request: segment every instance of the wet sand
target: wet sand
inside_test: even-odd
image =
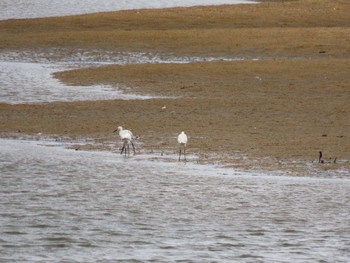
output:
[[[95,52],[98,60],[98,50],[124,52],[143,52],[167,56],[242,58],[246,60],[208,62],[184,64],[152,64],[98,67],[58,73],[54,76],[65,83],[76,85],[109,84],[121,87],[126,92],[169,97],[164,99],[95,101],[25,105],[0,104],[0,137],[35,137],[38,132],[52,138],[87,139],[96,142],[84,148],[100,148],[114,151],[118,150],[117,136],[111,132],[119,125],[127,127],[140,137],[136,142],[139,152],[173,153],[177,152],[176,135],[183,130],[189,135],[188,153],[199,155],[199,162],[221,163],[225,166],[238,168],[289,172],[300,175],[332,171],[349,171],[350,149],[350,89],[350,35],[348,14],[350,10],[350,4],[346,1],[274,1],[255,5],[179,8],[160,10],[127,11],[60,18],[0,21],[2,39],[0,47],[1,52],[16,51],[46,52],[49,60],[52,49],[56,50],[55,57],[67,56],[67,50],[74,52],[81,48]],[[318,164],[318,151],[322,151],[326,164]],[[110,144],[115,141],[115,148]]]

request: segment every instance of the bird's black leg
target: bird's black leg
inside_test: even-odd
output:
[[[133,149],[134,155],[136,154],[135,148],[133,142],[131,140],[131,144]]]
[[[181,158],[181,149],[180,147],[179,154],[179,162]]]
[[[319,151],[319,163],[323,163],[322,156],[322,151]]]
[[[123,145],[123,148],[122,146],[120,154],[123,154],[124,148],[125,150],[125,145]]]
[[[187,161],[186,158],[186,148],[184,146],[184,160]]]

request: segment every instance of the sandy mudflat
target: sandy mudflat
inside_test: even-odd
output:
[[[94,146],[112,150],[111,144],[117,137],[111,133],[119,125],[127,127],[141,137],[137,142],[139,152],[175,153],[177,134],[183,130],[190,136],[188,152],[198,155],[203,162],[221,162],[226,166],[262,170],[280,170],[297,174],[309,174],[324,171],[350,171],[350,34],[350,1],[306,1],[276,1],[253,5],[181,8],[153,10],[127,11],[71,17],[25,20],[12,20],[0,22],[1,33],[0,52],[17,51],[46,52],[49,60],[52,48],[56,50],[55,57],[67,56],[67,49],[73,53],[80,49],[89,50],[98,54],[98,50],[118,52],[143,52],[167,56],[245,58],[238,61],[223,61],[182,64],[151,64],[101,67],[76,70],[55,74],[61,81],[75,85],[108,84],[124,87],[126,92],[169,97],[164,99],[96,101],[31,105],[16,105],[0,104],[0,131],[2,137],[17,137],[30,136],[40,132],[46,136],[63,138],[90,138],[100,143]],[[322,150],[326,164],[314,163]],[[57,48],[65,51],[57,54]]]

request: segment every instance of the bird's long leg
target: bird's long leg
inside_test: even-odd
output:
[[[135,148],[133,143],[134,142],[130,141],[133,149],[134,155],[136,154]]]
[[[181,159],[181,149],[180,147],[179,154],[179,162]]]
[[[185,163],[187,161],[186,158],[186,147],[184,147],[184,157]]]
[[[123,154],[124,148],[125,150],[125,145],[123,145],[123,148],[122,146],[120,154]]]
[[[123,144],[124,154],[126,158],[127,145],[128,146],[127,143],[128,145],[128,142],[124,140],[123,139]]]
[[[129,143],[127,144],[128,156],[130,156],[130,148]]]

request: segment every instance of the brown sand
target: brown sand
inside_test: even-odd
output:
[[[282,170],[296,174],[308,174],[325,170],[350,170],[350,131],[350,21],[348,17],[350,6],[348,1],[308,1],[267,2],[259,5],[247,5],[128,11],[59,18],[1,21],[1,51],[18,51],[47,52],[48,59],[51,48],[65,49],[63,53],[58,52],[55,56],[67,56],[67,49],[74,53],[77,49],[117,51],[147,52],[175,56],[210,56],[262,58],[258,61],[209,62],[185,64],[153,64],[101,67],[57,73],[56,77],[67,83],[76,85],[109,84],[122,87],[127,92],[165,96],[170,98],[126,101],[120,100],[65,103],[53,103],[34,105],[16,105],[0,104],[0,131],[2,137],[30,137],[39,132],[51,137],[74,139],[87,138],[100,143],[92,146],[116,151],[110,144],[117,136],[111,132],[119,125],[127,127],[141,137],[136,143],[140,152],[176,152],[176,135],[183,130],[190,136],[189,153],[198,154],[200,162],[220,162],[229,167],[263,170]],[[327,165],[320,165],[312,162],[317,160],[319,151],[323,151]],[[332,163],[337,156],[337,164]]]

